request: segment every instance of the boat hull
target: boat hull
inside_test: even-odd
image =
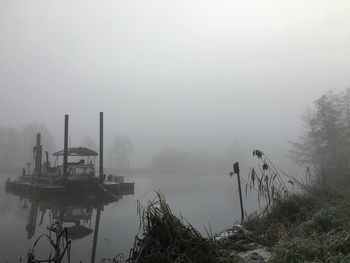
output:
[[[8,180],[6,183],[6,191],[18,194],[30,196],[74,196],[101,196],[108,195],[108,191],[116,195],[123,195],[134,194],[134,183],[106,183],[100,184],[97,178],[90,178],[92,179],[80,180],[67,180],[67,181],[54,184],[31,182],[24,181],[18,180],[12,181]]]
[[[6,181],[6,191],[16,192],[17,194],[32,195],[46,196],[51,195],[55,196],[74,195],[95,195],[99,193],[98,189],[96,185],[98,183],[94,180],[78,181],[68,181],[64,183],[60,184],[55,184],[35,183],[37,182],[32,183],[18,180],[14,181]]]

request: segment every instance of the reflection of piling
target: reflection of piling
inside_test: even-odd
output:
[[[65,116],[64,134],[64,147],[63,164],[63,175],[65,179],[67,176],[67,171],[68,153],[68,118],[69,118],[67,114]]]
[[[95,263],[96,250],[97,244],[98,235],[99,229],[99,225],[101,213],[101,208],[97,208],[95,224],[94,233],[93,241],[93,245],[91,259],[91,263]]]
[[[99,155],[100,153],[99,166],[99,179],[101,183],[103,180],[103,112],[100,112],[100,143],[100,150]]]
[[[30,239],[34,236],[35,232],[37,219],[38,207],[38,203],[37,201],[33,201],[31,204],[30,212],[28,213],[27,220],[26,231],[27,229],[27,235],[28,239]]]

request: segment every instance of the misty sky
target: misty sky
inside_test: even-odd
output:
[[[263,146],[272,142],[288,149],[287,141],[294,140],[300,135],[301,116],[306,106],[328,89],[343,89],[350,86],[350,1],[295,0],[291,1],[253,0],[206,1],[202,0],[147,1],[135,0],[29,0],[0,0],[0,125],[20,126],[27,122],[37,121],[46,123],[61,144],[62,140],[64,113],[70,114],[70,131],[73,143],[79,144],[82,137],[88,134],[97,139],[99,111],[105,111],[105,129],[107,140],[116,134],[126,135],[135,143],[135,160],[141,164],[162,148],[199,149],[220,151],[233,141],[245,144]]]

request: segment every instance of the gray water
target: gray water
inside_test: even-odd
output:
[[[206,230],[210,229],[213,233],[222,231],[238,222],[240,218],[239,202],[235,178],[230,178],[226,172],[218,172],[205,175],[177,174],[144,175],[140,173],[126,176],[126,181],[135,181],[135,188],[134,195],[122,196],[118,201],[104,205],[99,204],[95,205],[85,201],[69,200],[63,203],[59,200],[40,200],[36,202],[5,192],[5,178],[15,176],[3,173],[1,177],[0,206],[0,261],[17,262],[19,256],[25,256],[37,238],[42,234],[49,234],[47,227],[53,222],[58,210],[70,211],[78,217],[80,226],[86,230],[82,236],[75,236],[72,242],[71,251],[72,262],[91,262],[96,215],[99,208],[100,216],[95,262],[99,262],[103,256],[112,257],[121,252],[127,255],[134,242],[134,238],[139,229],[139,218],[137,214],[137,200],[145,206],[148,200],[153,200],[155,196],[153,190],[160,190],[165,196],[174,214],[179,216],[180,214],[202,233],[206,236]],[[47,258],[49,251],[49,242],[43,238],[36,246],[35,255],[42,259]],[[246,211],[250,211],[257,206],[255,199],[249,201],[245,198]],[[75,222],[65,222],[64,226],[75,226]]]

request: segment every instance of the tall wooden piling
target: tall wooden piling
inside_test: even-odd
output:
[[[34,177],[41,177],[41,172],[42,154],[41,137],[41,133],[37,133],[36,140],[36,144],[33,150],[34,152],[34,171],[32,177],[32,183],[34,183],[35,179]]]
[[[99,162],[99,179],[102,183],[103,179],[103,112],[100,112],[100,143],[99,141],[100,146],[99,157],[100,157]]]
[[[67,173],[68,155],[68,125],[69,117],[66,113],[65,117],[64,134],[64,147],[63,164],[63,175],[65,179],[67,177]]]
[[[41,176],[41,172],[42,154],[41,138],[41,134],[39,133],[38,132],[36,138],[35,155],[35,170],[36,176],[40,177]]]

